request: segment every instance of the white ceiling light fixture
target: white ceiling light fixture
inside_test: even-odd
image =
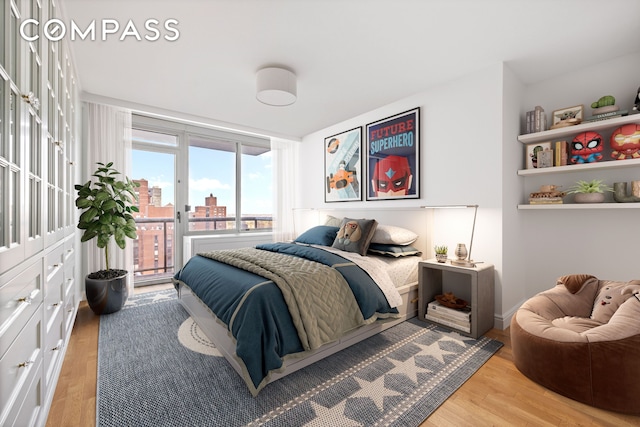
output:
[[[292,72],[283,68],[273,67],[267,67],[257,71],[256,82],[257,91],[256,98],[262,103],[273,106],[285,106],[293,104],[297,98],[297,88],[296,75]]]

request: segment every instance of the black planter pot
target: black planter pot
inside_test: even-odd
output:
[[[87,275],[85,279],[85,286],[87,301],[92,311],[96,314],[108,314],[119,311],[122,308],[128,297],[127,274],[127,270],[111,270],[107,271],[116,277],[110,278],[104,278],[105,270]]]

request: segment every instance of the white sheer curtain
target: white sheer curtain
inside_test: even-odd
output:
[[[97,168],[96,162],[106,163],[113,162],[113,167],[121,173],[121,178],[131,175],[131,111],[122,108],[92,103],[86,103],[86,142],[83,163],[83,182],[90,180],[93,173]],[[127,270],[129,274],[128,283],[130,295],[133,289],[133,242],[127,238],[127,245],[124,251],[119,248],[113,239],[109,248],[110,260],[110,268]],[[97,248],[95,240],[90,241],[83,243],[83,249],[86,256],[86,265],[88,273],[105,269],[104,250]]]
[[[273,199],[273,240],[277,242],[295,239],[294,215],[293,211],[297,204],[297,197],[298,191],[297,184],[299,175],[298,168],[299,142],[284,139],[272,138],[271,141],[272,161]]]

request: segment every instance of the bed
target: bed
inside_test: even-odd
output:
[[[375,220],[343,218],[339,226],[328,224],[312,227],[292,242],[268,243],[246,248],[213,251],[194,255],[174,277],[179,300],[194,320],[243,379],[254,397],[269,383],[384,330],[415,315],[417,311],[417,273],[421,252],[409,244],[416,239],[404,236],[402,241],[379,243],[373,237],[383,230],[403,230],[396,227],[379,226]],[[348,230],[348,221],[360,221],[358,228],[367,235],[355,242],[353,236],[338,237],[343,230]]]

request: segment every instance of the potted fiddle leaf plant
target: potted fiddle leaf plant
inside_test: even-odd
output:
[[[113,168],[113,162],[105,163],[97,162],[98,167],[92,176],[94,180],[90,180],[82,185],[75,185],[77,196],[75,203],[77,208],[83,211],[80,216],[77,227],[83,231],[81,242],[89,241],[95,238],[97,247],[104,250],[105,269],[88,274],[85,279],[85,288],[88,304],[95,314],[107,314],[120,310],[128,298],[127,277],[128,271],[110,267],[109,245],[113,237],[119,249],[126,249],[126,238],[137,239],[135,219],[131,213],[139,211],[136,205],[138,198],[134,189],[140,185],[126,177],[119,179],[120,172]]]
[[[613,188],[610,187],[602,182],[602,180],[597,180],[596,179],[589,181],[579,180],[569,189],[568,194],[574,194],[574,202],[579,203],[602,203],[605,198],[605,192],[612,192]]]

